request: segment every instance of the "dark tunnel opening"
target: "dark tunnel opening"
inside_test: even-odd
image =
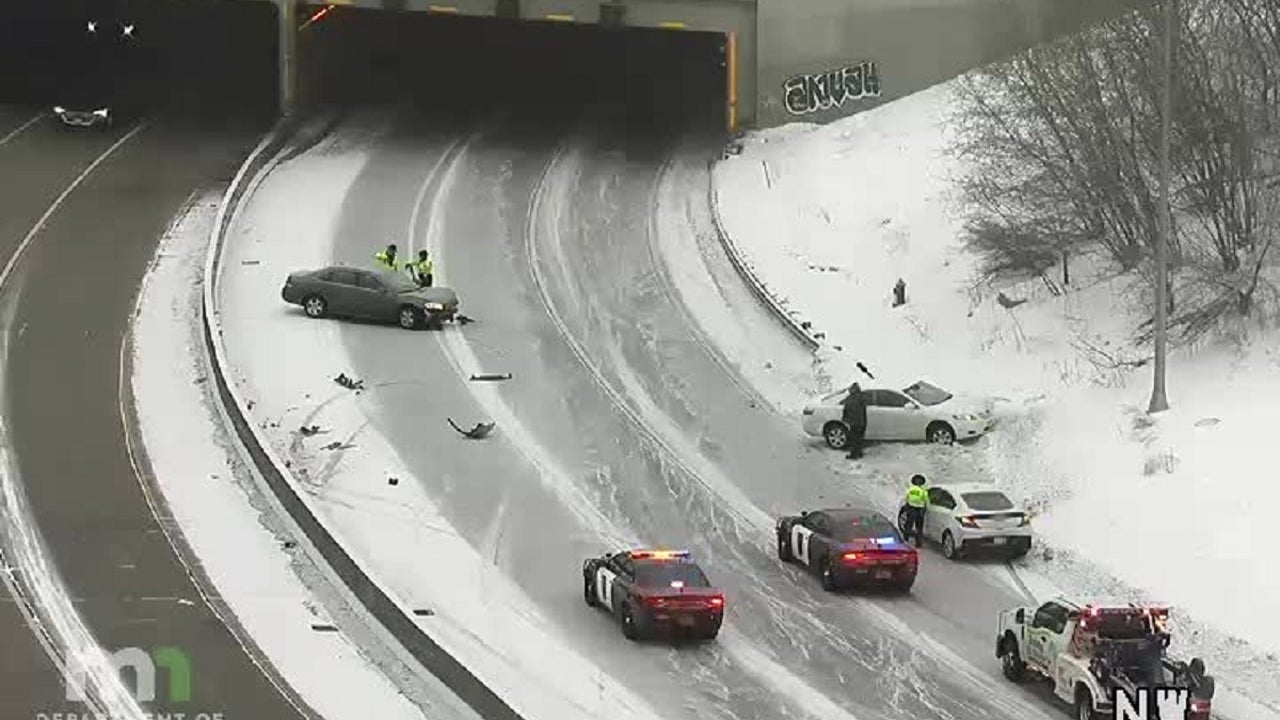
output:
[[[278,36],[275,5],[267,2],[232,0],[6,0],[0,3],[0,60],[4,65],[0,102],[42,107],[109,104],[122,120],[154,111],[193,116],[268,115],[276,111],[278,74],[276,68]]]
[[[726,64],[724,34],[470,17],[319,6],[298,6],[298,97],[310,106],[412,105],[426,114],[480,114],[501,110],[519,116],[624,120],[631,123],[677,123],[719,130],[725,128]],[[182,115],[271,114],[278,110],[278,14],[274,3],[250,0],[6,0],[0,3],[0,102],[49,107],[71,103],[96,104],[108,96],[120,115],[159,111]]]
[[[319,103],[364,104],[408,102],[427,113],[482,113],[505,110],[540,117],[594,117],[640,123],[689,123],[725,127],[726,71],[722,34],[438,15],[422,13],[394,13],[344,8],[311,7],[299,15],[304,26],[299,45],[301,64],[306,70],[303,92]]]

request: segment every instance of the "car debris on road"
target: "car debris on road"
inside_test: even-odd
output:
[[[487,423],[478,423],[469,430],[465,430],[456,423],[451,418],[447,418],[448,422],[457,432],[470,439],[482,439],[488,436],[495,427],[496,423],[491,421]]]

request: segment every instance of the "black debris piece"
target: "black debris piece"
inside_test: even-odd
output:
[[[423,617],[427,617],[434,616],[434,611],[430,609],[415,609],[413,612],[415,616]]]
[[[299,429],[300,434],[306,437],[310,437],[320,433],[322,429],[317,425],[311,425],[309,426],[301,426]]]
[[[511,373],[481,373],[477,374],[473,374],[469,377],[471,381],[502,381],[509,380],[513,377]]]
[[[867,367],[860,361],[856,362],[856,367],[870,378],[875,380],[875,377]]]
[[[345,388],[353,390],[364,390],[364,384],[362,380],[359,380],[349,377],[345,373],[341,373],[334,378],[334,382]]]
[[[296,541],[291,540],[287,540],[282,543],[283,548],[288,549],[293,549],[297,545]]]
[[[1006,310],[1010,310],[1018,306],[1027,302],[1026,298],[1018,299],[1011,299],[1001,291],[997,295],[997,303]]]
[[[321,449],[333,451],[334,450],[344,450],[355,446],[355,443],[345,443],[338,441],[334,441],[322,447]]]
[[[329,624],[314,624],[314,622],[311,626],[312,629],[316,631],[327,632],[336,632],[339,630],[336,626]]]
[[[492,422],[484,423],[477,423],[474,427],[469,430],[465,430],[448,417],[448,422],[457,432],[470,439],[482,439],[490,434],[497,423]]]
[[[458,315],[454,318],[459,325],[464,325],[469,324],[475,322],[475,320],[465,315]]]
[[[388,480],[388,484],[394,486],[398,485],[399,481],[399,479],[395,477],[389,477]]]

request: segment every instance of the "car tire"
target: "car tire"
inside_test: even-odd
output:
[[[779,534],[777,538],[777,553],[780,560],[785,563],[792,561],[793,557],[790,544],[784,535]]]
[[[398,323],[400,327],[406,330],[416,330],[423,326],[423,313],[421,309],[407,305],[406,304],[399,309],[398,318]]]
[[[832,421],[827,423],[823,429],[823,438],[829,448],[836,450],[846,450],[849,444],[849,429],[841,422]]]
[[[327,302],[321,295],[310,295],[302,300],[302,305],[305,313],[309,318],[318,319],[324,318],[327,314]]]
[[[639,635],[636,620],[629,604],[623,604],[620,614],[619,620],[623,636],[628,640],[635,641],[639,640]]]
[[[954,537],[950,530],[945,530],[941,538],[941,546],[944,557],[950,560],[955,561],[959,560],[961,555],[961,550],[956,544]]]
[[[1002,651],[1000,656],[1002,672],[1006,679],[1016,683],[1021,682],[1025,676],[1026,666],[1020,655],[1016,641],[1011,636],[1007,636],[1002,642]]]
[[[1075,698],[1075,716],[1077,720],[1099,720],[1100,714],[1094,710],[1090,693],[1087,689],[1081,687],[1076,691]]]
[[[591,582],[589,579],[584,579],[584,602],[590,607],[597,607],[599,604]]]
[[[829,559],[822,564],[821,579],[823,589],[828,592],[834,592],[839,590],[839,584],[834,573]]]
[[[926,439],[929,443],[941,445],[951,445],[955,443],[956,439],[956,434],[954,429],[948,424],[944,422],[934,422],[927,427],[926,432]]]

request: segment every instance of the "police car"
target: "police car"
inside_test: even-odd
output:
[[[782,562],[798,562],[811,572],[820,575],[824,590],[833,591],[855,586],[871,586],[906,592],[913,586],[918,570],[918,553],[903,537],[888,518],[874,510],[848,507],[803,512],[798,516],[781,517],[776,523],[777,553]]]
[[[606,609],[618,621],[623,635],[631,641],[667,634],[707,640],[716,638],[723,621],[726,596],[713,586],[687,550],[652,550],[640,549],[619,552],[585,560],[583,566],[584,600],[588,606]]]

